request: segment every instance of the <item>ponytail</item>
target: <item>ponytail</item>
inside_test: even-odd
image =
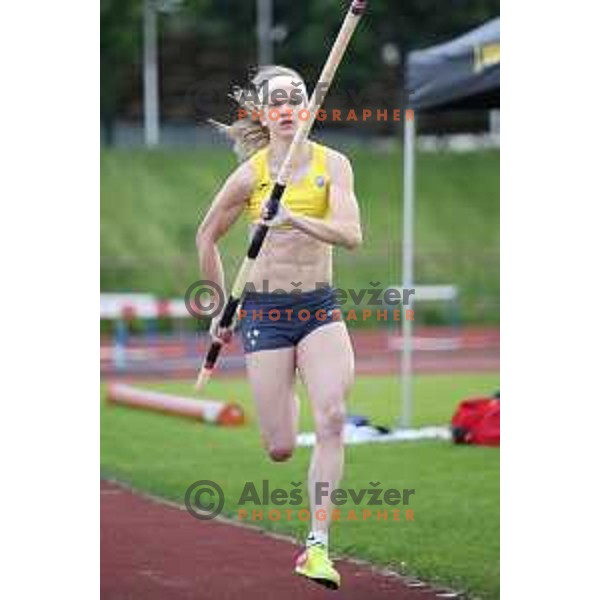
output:
[[[238,88],[229,96],[235,100],[240,108],[246,112],[247,116],[228,125],[209,118],[210,123],[214,125],[234,142],[233,149],[241,163],[269,144],[270,136],[268,128],[262,125],[257,115],[263,109],[263,105],[258,105],[250,99],[256,97],[263,85],[270,80],[279,76],[290,76],[299,81],[303,80],[297,72],[287,67],[274,65],[260,67],[251,81],[250,85],[247,89]]]

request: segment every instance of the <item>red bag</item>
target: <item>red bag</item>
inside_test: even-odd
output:
[[[460,403],[458,408],[452,419],[452,436],[455,443],[468,443],[491,446],[500,446],[500,404],[499,397],[493,398],[479,398],[467,400]]]

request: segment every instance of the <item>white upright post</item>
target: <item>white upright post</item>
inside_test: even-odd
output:
[[[273,64],[274,60],[273,47],[273,4],[272,0],[257,0],[257,27],[258,49],[258,61],[259,65],[268,65]]]
[[[415,147],[415,122],[413,110],[407,110],[405,119],[404,136],[404,164],[403,239],[403,266],[402,281],[404,289],[414,289],[414,169]],[[402,321],[402,410],[400,422],[401,427],[406,428],[410,427],[412,419],[413,397],[412,364],[413,322],[404,315]],[[404,310],[413,308],[413,296],[412,293],[409,297],[408,305],[404,306]]]
[[[156,147],[159,142],[159,91],[158,74],[157,8],[154,0],[144,0],[143,34],[143,49],[144,58],[143,62],[144,88],[144,139],[147,147]]]

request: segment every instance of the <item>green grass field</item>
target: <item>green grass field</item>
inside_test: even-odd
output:
[[[101,154],[101,290],[106,291],[140,291],[182,296],[189,285],[198,278],[194,240],[198,223],[225,177],[236,166],[233,154],[222,147],[209,150],[177,151],[103,150]],[[499,151],[487,151],[462,154],[421,154],[417,159],[416,275],[418,283],[459,284],[461,291],[462,316],[466,321],[496,323],[499,317]],[[383,153],[357,148],[348,153],[354,165],[357,194],[361,208],[365,243],[357,252],[337,251],[334,285],[361,289],[378,280],[383,286],[399,282],[402,221],[402,159],[400,151]],[[246,226],[241,221],[223,241],[223,256],[227,276],[231,280],[247,247]]]
[[[415,512],[415,522],[353,521],[335,524],[332,531],[333,552],[365,559],[382,566],[388,565],[431,582],[443,583],[481,598],[499,598],[499,453],[497,449],[474,447],[457,447],[447,442],[422,442],[349,446],[346,455],[346,472],[342,487],[369,487],[369,481],[381,481],[381,488],[413,488],[417,491],[409,503]],[[291,481],[304,481],[311,449],[298,449],[293,459],[283,464],[270,463],[262,449],[247,382],[243,380],[217,380],[210,383],[210,397],[240,402],[248,412],[249,424],[241,428],[231,429],[203,425],[177,418],[101,404],[101,469],[104,477],[113,477],[129,483],[134,487],[182,504],[186,488],[198,479],[210,479],[219,483],[225,491],[225,514],[234,515],[244,482],[270,480],[272,488],[279,487],[289,490]],[[448,423],[457,402],[465,397],[491,392],[499,386],[499,377],[493,374],[453,375],[417,376],[415,383],[415,425]],[[397,377],[365,377],[358,378],[349,403],[349,413],[369,415],[376,424],[392,424],[399,411],[400,384]],[[306,524],[283,521],[264,521],[260,526],[304,539]],[[168,383],[149,387],[193,397],[191,383]],[[301,431],[311,430],[311,418],[302,390]]]

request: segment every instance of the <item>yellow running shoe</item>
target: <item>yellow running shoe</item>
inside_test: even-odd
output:
[[[326,548],[320,544],[314,544],[306,547],[296,560],[295,567],[295,573],[306,577],[330,589],[336,590],[340,587],[341,581],[340,575],[329,558]]]

